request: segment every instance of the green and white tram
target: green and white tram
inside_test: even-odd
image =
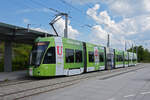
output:
[[[45,37],[41,38],[37,38],[31,52],[30,57],[29,75],[32,76],[38,77],[39,76],[58,76],[67,75],[65,76],[80,74],[86,72],[96,71],[108,69],[107,65],[107,56],[106,47],[101,46],[92,44],[70,39],[59,37]],[[133,56],[132,58],[133,53],[129,52],[125,52],[114,49],[114,60],[110,60],[113,64],[115,61],[115,68],[123,67],[128,65],[133,65],[133,60],[132,62]],[[137,59],[136,54],[134,54],[134,59]],[[134,65],[138,62],[134,61]]]

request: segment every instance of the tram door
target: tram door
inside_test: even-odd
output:
[[[94,53],[95,61],[95,65],[98,65],[99,63],[99,55],[98,48],[96,47],[94,47]]]
[[[55,43],[56,57],[56,75],[64,75],[64,65],[63,52],[63,47],[62,38],[60,37],[55,37]]]
[[[110,49],[109,53],[107,55],[107,69],[113,69],[115,66],[115,60],[114,62],[115,56],[113,48],[112,50]]]

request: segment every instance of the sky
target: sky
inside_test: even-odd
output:
[[[51,10],[49,8],[55,9],[61,12],[67,13],[69,14],[68,29],[68,37],[74,39],[78,40],[92,43],[104,46],[106,46],[107,42],[107,35],[110,34],[110,44],[112,48],[116,48],[122,50],[124,50],[125,41],[129,49],[132,45],[142,45],[146,48],[150,50],[150,0],[1,0],[0,7],[0,22],[2,22],[19,26],[27,27],[27,24],[31,24],[30,28],[35,30],[47,32],[51,34],[55,34],[54,33],[49,23],[58,13]],[[64,18],[62,18],[54,24],[60,36],[63,36],[65,22]]]

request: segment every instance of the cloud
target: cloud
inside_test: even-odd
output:
[[[150,5],[150,0],[67,0],[65,1],[74,5],[75,4],[83,5],[92,4],[105,4],[108,8],[109,12],[110,12],[115,16],[131,17],[136,15],[147,14],[150,12],[150,8],[149,3]]]
[[[107,37],[108,34],[110,34],[111,39],[113,42],[113,46],[118,47],[122,46],[124,44],[123,41],[125,40],[123,36],[122,35],[123,33],[121,29],[120,30],[117,24],[116,24],[114,20],[112,20],[108,13],[106,12],[108,11],[104,11],[97,13],[97,9],[98,10],[100,6],[97,6],[100,4],[96,4],[93,8],[89,8],[87,11],[87,14],[98,24],[100,25],[96,25],[92,27],[92,36],[96,36],[90,40],[92,41],[90,42],[94,42],[100,44],[106,45]]]
[[[64,37],[65,22],[66,21],[62,18],[60,18],[54,25],[56,30],[58,33],[58,35]],[[68,38],[77,39],[77,36],[78,38],[80,34],[81,34],[78,30],[73,28],[70,24],[70,21],[68,21]],[[33,27],[34,25],[35,24],[31,24],[31,29],[34,30],[42,32],[44,32],[56,35],[56,34],[51,28],[50,30],[44,29],[40,27]],[[25,24],[29,24],[30,22],[30,20],[26,18],[24,18],[23,21]]]
[[[113,2],[112,2],[108,5],[111,5],[109,7],[112,12],[118,15],[120,15],[124,16],[129,15],[133,13],[134,13],[134,7],[129,1],[125,0],[117,0]]]
[[[104,45],[106,45],[107,37],[107,32],[105,30],[104,31],[100,25],[96,25],[92,27],[92,31],[90,35],[89,36],[89,41],[93,43]],[[92,37],[92,38],[91,39],[91,37]]]
[[[24,18],[23,21],[23,23],[28,24],[30,23],[30,20],[26,18]]]
[[[112,19],[106,10],[99,12],[97,11],[100,9],[100,5],[98,4],[94,4],[96,5],[92,8],[89,8],[87,11],[88,16],[90,16],[93,20],[93,21],[97,23],[99,25],[94,25],[92,28],[92,33],[88,36],[93,36],[95,37],[91,39],[91,42],[94,42],[100,44],[105,44],[106,46],[106,42],[104,42],[107,38],[107,34],[110,34],[112,46],[118,48],[122,47],[120,48],[124,49],[123,48],[126,40],[127,41],[130,43],[136,40],[136,41],[142,40],[140,39],[149,41],[150,39],[148,35],[149,35],[150,29],[150,14],[145,14],[137,16],[135,16],[130,18],[125,17],[119,22],[115,22],[115,20],[112,20]],[[140,44],[143,44],[142,41],[140,41]]]
[[[66,2],[74,4],[78,4],[83,5],[91,3],[97,3],[101,0],[65,0]]]
[[[49,31],[45,29],[39,28],[40,27],[36,28],[31,28],[32,30],[41,31],[39,32],[49,33]]]
[[[150,7],[149,3],[150,5],[150,0],[142,0],[143,2],[143,6],[146,11],[150,12]]]
[[[87,15],[91,16],[94,21],[99,24],[103,24],[103,25],[108,27],[111,28],[115,29],[117,32],[118,29],[116,25],[114,20],[111,20],[110,16],[108,15],[107,11],[103,11],[98,14],[97,13],[98,8],[99,10],[100,5],[98,4],[94,4],[96,5],[92,8],[89,8],[87,11]]]
[[[55,28],[56,28],[59,35],[63,37],[64,35],[65,21],[65,20],[61,18],[61,19],[58,20],[55,24]],[[70,24],[70,21],[68,21],[68,37],[74,39],[76,39],[80,34],[78,30],[73,28]]]

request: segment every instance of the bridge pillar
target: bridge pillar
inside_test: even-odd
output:
[[[4,52],[4,72],[11,72],[12,70],[12,42],[8,41],[5,41],[5,44],[4,49],[5,47]]]

